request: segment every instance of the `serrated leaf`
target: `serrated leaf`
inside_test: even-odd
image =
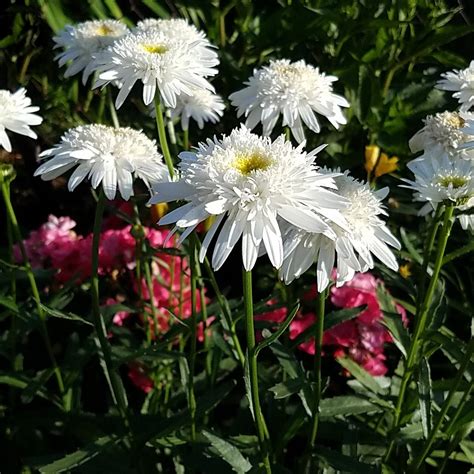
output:
[[[248,472],[252,469],[252,465],[250,463],[234,445],[204,429],[202,434],[208,439],[211,445],[221,457],[225,461],[230,465],[235,472],[239,474]]]
[[[314,450],[315,456],[325,463],[339,471],[355,474],[374,474],[378,472],[377,469],[369,464],[361,462],[351,456],[347,456],[341,453],[319,445],[317,445]]]
[[[430,368],[426,357],[423,357],[420,362],[420,366],[418,382],[419,401],[423,433],[426,440],[427,439],[432,428],[431,406],[432,404],[431,381]]]
[[[77,315],[72,313],[68,313],[55,309],[49,307],[45,305],[40,303],[41,308],[46,312],[49,316],[61,319],[65,319],[83,323],[90,326],[94,326],[93,325],[92,323]]]
[[[284,381],[273,386],[268,390],[274,393],[274,398],[277,399],[287,398],[293,394],[299,392],[306,381],[304,378],[298,377],[299,378],[294,378]]]
[[[325,398],[320,401],[320,416],[330,418],[340,415],[352,415],[370,412],[381,411],[381,408],[375,405],[365,398],[350,395],[346,396],[341,396],[330,398]]]
[[[385,392],[385,389],[379,384],[375,378],[364,369],[357,363],[351,359],[347,357],[338,357],[336,359],[339,364],[351,373],[362,385],[375,394],[381,394]]]
[[[105,436],[95,440],[94,442],[84,447],[53,462],[39,468],[39,471],[44,474],[54,474],[64,472],[83,465],[98,455],[109,447],[114,445],[121,439],[117,437]]]

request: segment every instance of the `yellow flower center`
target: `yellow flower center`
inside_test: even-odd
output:
[[[253,152],[255,153],[247,154],[237,155],[235,159],[231,165],[242,174],[246,176],[257,170],[264,170],[268,168],[272,163],[270,158],[258,152]]]
[[[451,113],[447,119],[447,120],[450,126],[454,128],[463,128],[465,125],[465,121],[460,115],[456,113]]]
[[[168,47],[162,44],[146,44],[142,45],[143,49],[149,53],[154,54],[163,54],[167,52],[168,51]]]
[[[98,27],[96,33],[100,36],[108,36],[112,34],[113,32],[113,30],[109,27],[106,25],[102,25]]]
[[[444,177],[440,178],[438,182],[441,186],[445,187],[449,187],[450,185],[455,189],[459,188],[465,185],[467,180],[463,177],[457,176],[447,176],[449,177]]]

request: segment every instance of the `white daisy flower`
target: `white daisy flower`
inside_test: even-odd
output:
[[[56,178],[72,168],[77,167],[70,177],[67,188],[72,191],[86,178],[90,179],[94,190],[101,182],[107,199],[114,199],[116,194],[117,186],[123,199],[128,200],[133,194],[133,177],[139,178],[150,188],[158,183],[169,180],[168,170],[162,160],[162,156],[158,153],[155,141],[151,140],[142,132],[126,127],[117,128],[96,124],[78,126],[66,132],[56,146],[41,153],[40,158],[52,158],[41,165],[35,172],[35,176],[41,175],[42,180],[51,180]]]
[[[445,154],[452,156],[467,158],[474,158],[474,154],[469,150],[465,146],[474,141],[474,113],[462,112],[461,113],[445,111],[434,115],[427,116],[423,121],[425,125],[410,139],[409,144],[410,150],[414,153],[421,151],[425,151],[431,156]]]
[[[70,62],[64,75],[66,77],[70,77],[82,71],[82,83],[85,84],[88,78],[93,71],[93,61],[97,53],[102,51],[109,46],[117,39],[127,34],[129,31],[126,25],[119,21],[108,19],[106,20],[98,20],[88,21],[74,25],[68,25],[57,34],[53,39],[56,43],[55,48],[64,48],[63,52],[57,55],[55,59],[58,59],[60,67]]]
[[[136,32],[158,31],[173,39],[186,42],[194,48],[195,53],[202,57],[218,61],[216,47],[211,44],[204,32],[200,31],[193,25],[189,23],[184,19],[178,18],[172,19],[147,19],[139,22],[134,30]]]
[[[402,179],[409,184],[401,186],[414,190],[416,201],[427,201],[426,205],[420,210],[419,214],[424,215],[436,208],[439,203],[445,203],[449,202],[454,203],[456,207],[467,206],[462,209],[470,208],[474,203],[474,161],[458,159],[452,160],[447,154],[438,156],[415,163],[408,163],[407,166],[414,174],[415,180]]]
[[[398,263],[389,246],[400,249],[400,243],[393,235],[380,217],[387,214],[381,201],[388,194],[388,187],[375,192],[366,184],[352,178],[346,172],[334,179],[340,195],[348,200],[349,205],[340,211],[347,223],[346,229],[340,227],[337,223],[331,222],[329,224],[336,235],[336,239],[329,239],[325,235],[308,232],[292,227],[286,233],[284,239],[284,260],[280,273],[281,277],[287,284],[300,276],[312,266],[313,262],[318,262],[316,267],[318,291],[322,291],[328,286],[337,255],[336,285],[340,286],[353,278],[356,272],[364,272],[375,266],[372,254],[388,267],[395,271],[398,269]]]
[[[11,143],[5,130],[7,130],[36,139],[37,137],[36,133],[29,128],[33,125],[38,125],[42,123],[43,119],[39,116],[33,113],[38,111],[39,107],[31,105],[31,99],[26,96],[26,90],[21,88],[14,93],[4,90],[0,90],[0,144],[8,152],[12,151]]]
[[[474,215],[472,214],[462,214],[458,216],[458,217],[460,224],[463,230],[470,230],[468,231],[474,232]],[[463,206],[460,210],[466,210],[473,206]]]
[[[469,67],[463,70],[455,70],[442,74],[443,79],[439,81],[436,86],[439,89],[449,91],[454,91],[452,96],[458,99],[458,102],[461,104],[460,111],[467,111],[474,106],[474,60],[470,63]]]
[[[320,126],[315,113],[321,114],[326,117],[336,129],[347,122],[340,107],[349,107],[348,101],[343,97],[333,93],[333,87],[332,83],[338,80],[336,76],[327,76],[316,68],[307,64],[302,60],[292,63],[288,59],[270,61],[269,65],[255,71],[246,83],[247,87],[230,95],[229,98],[237,108],[239,117],[245,114],[246,120],[246,126],[252,129],[261,121],[264,135],[270,135],[281,114],[283,115],[282,125],[290,128],[295,139],[300,143],[305,139],[302,121],[315,133],[320,133]]]
[[[211,216],[215,216],[215,220],[205,237],[200,252],[200,259],[203,260],[212,239],[219,229],[211,264],[216,271],[221,267],[238,241],[242,236],[242,250],[243,264],[246,270],[251,270],[255,264],[261,245],[266,251],[274,267],[280,268],[283,258],[283,249],[279,218],[305,230],[323,233],[329,237],[336,238],[325,218],[346,225],[338,210],[346,205],[346,200],[328,189],[335,188],[333,175],[319,173],[313,161],[321,147],[309,153],[304,152],[302,146],[295,148],[281,136],[273,142],[268,138],[259,137],[243,126],[221,140],[215,139],[200,144],[196,152],[181,152],[181,177],[179,181],[162,185],[149,202],[154,203],[184,200],[188,202],[160,219],[159,225],[176,223],[175,229],[184,229],[181,240],[185,239],[199,223]]]
[[[195,48],[187,42],[171,38],[159,31],[150,30],[142,32],[132,33],[117,41],[106,50],[97,55],[95,63],[99,78],[94,85],[94,88],[104,85],[112,81],[119,81],[120,91],[116,100],[116,108],[121,106],[135,84],[139,79],[143,84],[143,102],[148,106],[154,99],[157,89],[166,107],[176,108],[177,98],[180,94],[192,95],[192,89],[199,88],[213,90],[212,86],[204,77],[215,75],[218,71],[213,67],[218,64],[218,60],[201,57],[195,53]]]
[[[204,126],[204,122],[208,122],[215,123],[219,121],[223,114],[225,107],[223,100],[220,96],[206,89],[193,89],[192,94],[188,95],[182,94],[178,96],[176,108],[171,109],[171,117],[181,117],[182,130],[188,130],[190,117],[196,121],[201,130]]]

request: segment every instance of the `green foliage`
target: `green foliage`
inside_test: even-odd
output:
[[[129,404],[126,427],[118,413],[104,377],[90,315],[90,284],[70,284],[58,290],[49,271],[34,270],[44,303],[36,306],[27,286],[25,266],[10,264],[2,219],[0,259],[0,438],[6,454],[0,460],[0,472],[207,472],[261,472],[258,440],[254,435],[248,370],[243,370],[236,343],[244,340],[242,303],[230,281],[209,293],[216,296],[206,309],[216,318],[210,336],[198,347],[195,380],[197,438],[191,439],[189,401],[189,322],[175,319],[170,331],[147,344],[140,324],[123,327],[111,324],[117,311],[138,312],[132,304],[114,304],[104,309],[103,316],[112,349],[112,367],[119,372]],[[1,88],[13,90],[24,85],[46,119],[38,129],[40,148],[53,144],[68,127],[97,121],[111,124],[104,93],[83,85],[77,77],[66,79],[55,63],[52,36],[69,23],[98,18],[117,18],[131,26],[144,17],[183,17],[205,31],[211,41],[219,47],[220,73],[212,83],[224,98],[241,87],[254,68],[273,58],[303,59],[340,78],[334,89],[351,101],[344,133],[337,133],[325,123],[321,134],[308,136],[308,149],[325,142],[329,144],[319,163],[350,169],[355,177],[364,177],[364,148],[371,143],[400,158],[401,170],[409,157],[408,140],[421,126],[421,119],[444,108],[456,108],[455,102],[433,87],[441,72],[466,66],[472,55],[474,11],[448,0],[280,0],[276,2],[241,0],[186,1],[64,0],[12,0],[2,7],[0,42]],[[392,190],[389,208],[395,232],[404,245],[400,255],[413,271],[407,279],[378,267],[385,284],[376,289],[384,323],[396,345],[388,354],[389,376],[374,377],[350,357],[323,358],[324,396],[320,404],[320,429],[314,454],[304,452],[309,436],[315,392],[311,357],[297,348],[314,336],[314,324],[291,340],[287,329],[300,310],[313,310],[314,303],[302,297],[314,275],[306,275],[283,291],[266,267],[260,275],[255,314],[267,312],[268,295],[281,291],[289,311],[278,327],[259,321],[262,338],[254,351],[259,355],[260,395],[272,442],[274,472],[406,472],[433,438],[422,465],[437,472],[465,472],[474,463],[472,386],[474,362],[467,361],[473,309],[472,240],[455,228],[430,307],[432,322],[421,335],[420,352],[401,412],[400,426],[393,426],[398,397],[412,341],[419,277],[433,273],[432,265],[422,268],[428,227],[416,214],[411,195],[396,186],[398,175],[380,177],[380,184],[389,184]],[[29,230],[51,211],[36,200],[30,177],[35,152],[24,145],[17,170],[25,189],[14,196],[22,212],[22,226]],[[120,112],[120,122],[154,135],[154,124],[135,90]],[[223,122],[203,130],[191,129],[190,144],[230,129],[239,122],[229,104]],[[127,373],[131,366],[147,366],[155,388],[145,395],[129,383]],[[64,391],[59,390],[42,336],[41,311],[52,338],[52,351],[64,376]],[[328,310],[324,330],[360,316],[366,305],[348,309]],[[69,203],[81,211],[83,226],[89,225],[93,200],[83,196],[55,204],[63,214]],[[148,244],[143,247],[143,259],[159,258]],[[399,317],[397,303],[408,309],[407,325]],[[198,278],[210,289],[213,285],[208,274]],[[101,281],[106,291],[121,282]],[[164,253],[182,255],[183,249],[164,249]],[[443,413],[446,400],[453,400]],[[50,195],[65,197],[57,190]]]

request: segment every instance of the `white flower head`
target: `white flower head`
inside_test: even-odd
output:
[[[94,189],[101,184],[108,199],[114,199],[116,194],[117,186],[123,199],[128,200],[133,194],[133,177],[139,177],[149,188],[158,183],[169,180],[168,172],[161,155],[157,151],[155,141],[148,139],[143,132],[124,127],[117,128],[96,124],[91,124],[77,127],[69,130],[61,137],[61,142],[51,149],[44,151],[39,157],[52,158],[40,165],[34,176],[41,175],[43,180],[51,180],[56,178],[72,168],[76,167],[68,182],[68,190],[73,191],[85,178],[90,179]]]
[[[424,151],[431,155],[436,154],[436,155],[447,154],[450,156],[454,155],[466,158],[474,157],[471,152],[466,149],[470,143],[474,141],[474,114],[466,112],[462,113],[445,111],[434,115],[427,116],[423,121],[425,125],[410,139],[409,144],[410,149],[413,153]]]
[[[305,139],[302,122],[315,133],[320,133],[320,126],[315,113],[325,116],[337,130],[340,124],[347,124],[346,120],[340,107],[349,107],[348,101],[343,97],[333,93],[333,87],[332,83],[338,80],[336,76],[327,76],[316,68],[307,64],[302,60],[293,63],[288,60],[271,60],[269,65],[255,71],[246,83],[247,87],[230,95],[229,98],[237,108],[239,117],[245,114],[246,120],[246,126],[252,129],[261,121],[264,135],[270,135],[282,113],[283,119],[282,125],[290,128],[296,140],[300,143]]]
[[[204,122],[208,122],[215,123],[219,121],[223,114],[225,107],[223,100],[220,96],[206,89],[192,89],[192,94],[188,95],[182,94],[178,96],[176,108],[171,109],[171,117],[181,117],[182,130],[189,130],[189,121],[191,118],[196,121],[201,130],[204,126]]]
[[[442,74],[443,79],[439,81],[436,86],[439,89],[449,91],[454,91],[452,96],[458,99],[458,102],[461,104],[460,111],[467,111],[474,106],[474,59],[470,64],[468,68],[461,70],[455,70]]]
[[[217,59],[204,58],[196,54],[194,48],[185,41],[172,38],[161,32],[153,30],[132,33],[118,40],[106,50],[97,55],[94,66],[97,70],[99,78],[93,86],[98,87],[113,81],[119,81],[120,91],[116,100],[116,108],[121,106],[135,84],[139,79],[143,84],[143,102],[147,105],[153,101],[157,90],[166,107],[176,108],[177,98],[180,94],[191,95],[194,88],[201,88],[213,90],[212,85],[204,78],[216,74],[217,70],[213,67],[219,63]]]
[[[37,137],[35,132],[31,130],[30,126],[42,124],[43,118],[33,113],[38,111],[39,107],[31,105],[31,99],[26,96],[26,90],[21,88],[14,93],[4,90],[0,90],[0,145],[10,153],[12,150],[11,143],[5,130],[7,130],[36,139]]]
[[[320,232],[334,238],[334,233],[324,218],[345,224],[338,210],[346,205],[346,200],[328,189],[335,188],[333,175],[319,173],[314,162],[315,155],[322,147],[309,153],[304,152],[302,146],[295,148],[281,136],[272,142],[270,138],[263,138],[250,132],[246,127],[242,126],[220,140],[216,138],[200,144],[196,152],[181,152],[181,177],[179,181],[162,185],[151,199],[151,203],[185,200],[186,204],[171,212],[160,220],[161,225],[176,223],[176,228],[184,229],[181,240],[187,237],[199,223],[211,216],[215,216],[214,222],[204,238],[200,254],[202,261],[214,236],[219,229],[212,258],[212,265],[216,270],[221,267],[238,241],[242,236],[242,256],[245,269],[252,269],[256,261],[261,245],[266,251],[274,267],[280,268],[283,258],[283,248],[279,219],[309,231]]]
[[[57,55],[55,59],[58,59],[60,67],[70,62],[65,73],[65,77],[70,77],[82,71],[82,81],[84,85],[88,78],[93,71],[93,63],[95,56],[109,46],[117,39],[127,34],[129,31],[126,25],[119,21],[110,19],[104,20],[96,20],[88,21],[74,25],[67,25],[53,39],[56,43],[55,48],[64,48],[63,52]]]
[[[415,162],[408,163],[408,168],[414,173],[415,181],[402,179],[409,184],[401,186],[411,189],[415,192],[415,200],[428,203],[420,210],[420,214],[425,214],[436,208],[439,203],[453,203],[457,207],[466,206],[471,207],[474,203],[474,160],[451,159],[446,155],[437,156],[414,163]]]
[[[200,31],[193,25],[189,23],[184,19],[177,18],[171,19],[148,19],[138,22],[134,31],[138,32],[157,31],[163,33],[168,37],[178,41],[183,41],[189,44],[194,49],[194,53],[204,58],[213,59],[218,63],[218,59],[216,49],[209,41],[204,32]]]
[[[336,285],[340,286],[344,283],[351,280],[356,272],[363,272],[374,267],[373,255],[392,270],[398,270],[398,263],[389,245],[400,250],[400,244],[387,227],[381,216],[387,215],[381,202],[388,192],[387,187],[374,193],[369,186],[351,177],[346,172],[342,175],[334,178],[339,194],[348,200],[349,205],[340,211],[347,223],[347,227],[343,228],[333,222],[328,222],[336,235],[336,239],[329,239],[325,235],[308,232],[293,227],[289,228],[284,238],[284,259],[280,274],[282,279],[289,283],[300,276],[312,266],[313,262],[317,262],[316,266],[318,291],[324,290],[328,285],[337,256]]]

